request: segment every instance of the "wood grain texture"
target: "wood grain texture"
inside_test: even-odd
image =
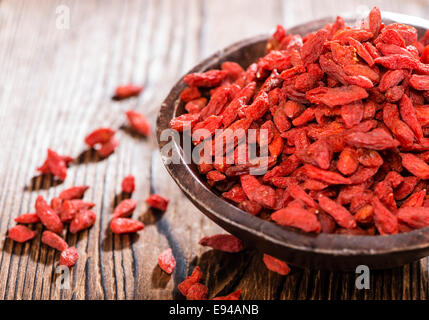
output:
[[[154,137],[142,138],[127,129],[123,111],[130,109],[142,111],[154,125],[159,105],[177,79],[201,59],[236,40],[271,31],[278,22],[289,26],[323,16],[364,9],[374,4],[385,10],[401,12],[429,18],[429,2],[424,0],[396,1],[361,1],[199,0],[96,1],[50,0],[1,0],[0,5],[0,139],[2,145],[0,161],[0,299],[166,299],[181,298],[175,287],[198,265],[202,268],[212,296],[243,288],[243,299],[428,299],[428,258],[397,269],[371,272],[371,290],[355,290],[355,274],[293,269],[290,275],[283,277],[266,270],[261,259],[261,254],[250,249],[235,255],[208,250],[198,245],[198,240],[203,236],[221,232],[220,228],[203,216],[184,196],[168,175],[161,162]],[[13,219],[21,213],[34,211],[34,199],[41,194],[50,199],[66,187],[88,183],[91,187],[85,198],[96,203],[97,221],[93,228],[77,235],[66,234],[67,241],[78,248],[81,257],[71,274],[71,290],[60,290],[56,285],[56,268],[59,254],[40,243],[40,234],[30,243],[18,244],[6,239],[7,229],[14,225]],[[137,235],[123,236],[112,235],[108,227],[113,206],[122,199],[119,182],[130,172],[136,176],[137,188],[133,196],[140,203],[133,216],[145,222],[146,229]],[[83,142],[84,136],[93,129],[105,125],[117,128],[121,147],[108,159],[101,159],[93,152],[87,151]],[[37,176],[35,168],[43,162],[48,146],[61,153],[78,157],[79,161],[70,168],[67,180],[62,184],[56,184],[52,178]],[[120,102],[111,101],[111,94],[117,85],[128,82],[143,83],[146,91],[138,98]],[[170,278],[157,267],[157,255],[168,247],[172,248],[177,261],[176,271]],[[152,191],[167,196],[172,200],[168,210],[165,214],[153,213],[143,201]],[[70,10],[70,30],[56,29],[56,7],[65,4]]]

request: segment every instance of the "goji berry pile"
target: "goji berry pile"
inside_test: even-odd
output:
[[[353,27],[347,26],[341,17],[319,30],[303,36],[289,33],[280,25],[267,43],[267,53],[245,69],[235,62],[223,62],[219,69],[185,75],[184,82],[189,86],[179,95],[187,112],[171,120],[170,127],[178,131],[191,130],[194,145],[207,144],[211,162],[204,161],[198,164],[199,172],[206,177],[209,186],[250,214],[304,231],[361,235],[392,234],[429,226],[429,201],[426,197],[429,162],[429,31],[419,41],[417,30],[413,27],[399,23],[383,24],[379,8],[374,7],[365,20]],[[249,145],[239,148],[256,131],[256,144],[268,147],[267,161],[269,170],[259,176],[250,174],[250,170],[258,164],[247,152]],[[216,143],[233,134],[235,138],[233,148],[221,152],[222,161],[215,161]],[[268,267],[287,274],[287,269],[266,256],[264,260]],[[217,240],[207,239],[201,243],[218,246]],[[195,139],[194,134],[199,129],[205,129],[205,134]],[[233,154],[233,164],[225,160],[229,154]],[[236,160],[244,155],[245,164]],[[216,129],[230,129],[217,134]],[[262,130],[269,133],[263,140]],[[240,130],[244,135],[234,134]]]
[[[96,205],[81,199],[89,187],[87,186],[74,186],[61,192],[58,197],[53,198],[49,205],[41,195],[37,197],[35,203],[35,213],[26,213],[21,215],[14,219],[20,225],[10,228],[7,236],[12,240],[23,243],[32,239],[38,234],[24,225],[41,223],[47,229],[42,233],[41,242],[61,252],[60,259],[60,265],[64,265],[70,268],[76,264],[79,255],[76,248],[68,246],[67,242],[60,236],[63,232],[65,224],[69,224],[69,232],[74,233],[90,228],[95,223],[96,215],[91,209]]]

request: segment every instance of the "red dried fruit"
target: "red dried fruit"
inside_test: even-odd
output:
[[[200,269],[197,265],[193,271],[191,275],[186,278],[183,282],[178,285],[178,289],[184,297],[185,296],[186,296],[190,288],[195,284],[199,282],[202,277],[202,274]]]
[[[318,180],[325,182],[329,184],[350,184],[351,180],[340,175],[340,174],[330,171],[320,169],[311,165],[305,165],[302,167],[305,175],[306,175],[310,178]]]
[[[111,231],[115,234],[133,233],[141,230],[144,228],[144,224],[142,222],[135,220],[127,218],[116,218],[111,221],[110,226]]]
[[[73,267],[76,263],[79,257],[79,255],[77,249],[74,247],[69,247],[61,253],[60,258],[60,264],[69,268]]]
[[[188,87],[183,90],[180,95],[180,99],[185,102],[187,102],[191,101],[200,97],[201,95],[197,87]]]
[[[381,92],[384,92],[390,88],[391,88],[397,85],[405,78],[406,74],[403,70],[388,70],[382,77],[379,84],[379,88]]]
[[[115,132],[113,129],[109,128],[102,127],[93,131],[85,137],[85,142],[88,146],[93,147],[98,144],[104,144],[110,141],[113,136],[114,136]]]
[[[392,138],[392,137],[386,130],[378,128],[366,133],[362,132],[352,132],[346,135],[345,138],[346,143],[354,147],[361,148],[365,148],[377,150],[382,150],[394,148],[399,146],[399,142]]]
[[[401,99],[400,104],[400,112],[401,116],[404,121],[411,129],[414,133],[417,139],[420,143],[423,139],[423,134],[421,125],[418,120],[417,117],[414,107],[411,100],[410,100],[408,96],[404,94]]]
[[[286,275],[290,273],[290,269],[288,265],[283,261],[269,255],[265,254],[263,256],[263,261],[266,266],[268,269],[281,275]]]
[[[212,299],[213,300],[239,300],[239,299],[241,295],[242,290],[240,289],[225,296],[219,296]]]
[[[47,229],[59,234],[61,233],[63,229],[63,225],[61,221],[59,216],[57,214],[47,203],[42,196],[38,196],[36,200],[35,206],[36,212],[42,223]]]
[[[326,139],[320,139],[308,146],[303,149],[299,150],[295,153],[298,158],[304,162],[316,165],[322,169],[329,169],[330,165],[333,155],[333,151],[331,146]]]
[[[58,197],[55,197],[51,199],[50,206],[57,214],[59,214],[61,210],[61,208],[63,201],[62,199]]]
[[[356,125],[360,123],[363,117],[364,111],[364,107],[362,102],[361,101],[357,101],[349,104],[342,105],[341,108],[341,116],[347,128],[351,128]]]
[[[264,91],[260,91],[260,92],[255,99],[252,104],[245,108],[245,114],[249,119],[256,120],[260,118],[268,111],[269,105],[268,96]]]
[[[359,165],[358,156],[358,154],[354,149],[347,147],[340,153],[339,158],[337,164],[337,169],[344,175],[350,175],[356,171]]]
[[[139,95],[143,88],[142,86],[132,85],[134,84],[127,84],[129,85],[120,86],[116,88],[115,93],[113,98],[116,99],[125,99],[130,97],[137,96]]]
[[[326,30],[322,29],[318,31],[312,36],[312,37],[305,42],[301,50],[301,57],[304,64],[308,64],[312,63],[316,61],[320,55],[322,53],[324,44],[328,37],[328,33]]]
[[[423,206],[426,195],[426,189],[413,193],[402,205],[401,208],[408,207],[421,207]]]
[[[246,200],[247,198],[241,186],[239,185],[234,185],[229,191],[222,193],[222,197],[223,197],[236,203],[240,203]]]
[[[169,200],[161,196],[156,194],[152,194],[146,199],[146,203],[150,206],[154,208],[162,211],[166,211],[168,207],[169,201]]]
[[[354,217],[356,221],[358,224],[366,226],[371,224],[373,220],[374,208],[370,205],[365,205],[355,213]]]
[[[68,201],[74,204],[78,210],[82,210],[89,209],[93,208],[95,205],[95,203],[89,202],[84,201],[80,199],[73,199]]]
[[[239,239],[231,235],[225,234],[218,234],[216,235],[203,237],[199,242],[199,244],[204,246],[208,246],[216,250],[233,253],[239,252],[243,250],[244,246],[243,242]]]
[[[107,157],[114,152],[114,151],[119,144],[119,141],[113,137],[109,140],[109,141],[101,145],[101,146],[98,150],[97,148],[97,153],[102,157]]]
[[[67,249],[68,245],[65,240],[55,233],[50,231],[45,231],[42,233],[42,237],[41,239],[42,243],[43,243],[59,251],[63,251]]]
[[[252,215],[257,215],[261,212],[262,208],[262,206],[258,203],[254,201],[249,200],[245,200],[241,202],[238,204],[239,208],[248,213]]]
[[[423,228],[429,226],[429,208],[419,207],[406,207],[404,208],[400,208],[397,213],[397,219],[401,222],[405,223],[412,228]]]
[[[377,229],[381,235],[390,234],[394,234],[398,233],[398,222],[396,216],[391,213],[381,202],[377,197],[373,197],[372,201],[372,205],[374,209],[374,222]]]
[[[321,226],[315,214],[302,208],[286,207],[275,212],[271,215],[271,219],[281,225],[293,227],[300,229],[306,232],[314,232],[319,233],[321,230]]]
[[[32,224],[39,223],[40,221],[40,219],[36,213],[25,213],[15,218],[14,221],[18,223],[27,224]]]
[[[167,273],[170,274],[174,271],[176,265],[176,261],[173,255],[172,250],[173,249],[169,248],[165,250],[158,256],[158,264],[161,269]]]
[[[132,199],[124,199],[116,206],[113,212],[113,219],[117,218],[130,216],[135,209],[137,205],[136,201]]]
[[[48,149],[47,156],[47,165],[51,173],[58,178],[63,181],[66,179],[67,173],[67,166],[65,160],[64,162],[64,158],[54,151],[50,149]]]
[[[412,75],[409,81],[410,86],[417,90],[429,90],[429,76],[427,75],[414,75],[416,74]]]
[[[394,193],[396,201],[397,200],[402,200],[408,196],[413,191],[420,179],[419,178],[414,176],[409,176],[411,177],[405,177],[403,181],[396,189]]]
[[[184,114],[175,118],[170,121],[169,126],[173,129],[180,132],[191,129],[197,122],[200,117],[201,116],[197,113],[198,114]]]
[[[306,94],[307,99],[311,102],[317,104],[324,104],[331,107],[348,104],[368,97],[368,94],[366,90],[360,87],[353,85],[349,85],[351,86],[346,86],[334,88],[321,87],[310,90]]]
[[[17,225],[17,226],[11,228],[8,232],[8,237],[14,241],[22,243],[32,239],[36,236],[36,232],[32,230],[31,230],[25,226],[21,225]]]
[[[288,186],[287,191],[290,195],[294,199],[302,201],[303,203],[309,207],[317,208],[318,206],[316,202],[299,186],[296,184],[292,184]]]
[[[128,110],[127,112],[126,110],[126,115],[130,124],[133,128],[135,130],[139,133],[144,136],[149,136],[151,132],[151,127],[148,121],[144,115],[140,113],[133,110]]]
[[[72,187],[62,191],[59,195],[59,198],[63,200],[66,200],[79,199],[83,197],[85,193],[89,188],[89,186],[76,186]]]
[[[220,70],[210,70],[203,73],[194,73],[186,75],[184,78],[185,83],[190,87],[213,87],[219,85],[224,79],[228,74],[226,71]]]
[[[69,227],[69,231],[74,234],[78,232],[89,228],[95,223],[96,219],[96,215],[93,211],[89,210],[82,210],[77,212],[74,216],[72,221],[71,222]]]
[[[80,209],[76,206],[74,202],[70,200],[65,200],[62,204],[62,205],[59,216],[60,216],[60,220],[64,223],[68,223],[71,222],[76,214]]]
[[[196,283],[190,287],[187,292],[186,297],[187,300],[206,300],[207,298],[208,290],[207,286],[204,285],[200,283]]]
[[[417,177],[421,178],[422,179],[429,179],[429,165],[427,164],[422,160],[418,157],[412,154],[408,153],[401,153],[402,163],[403,166],[410,172]]]
[[[133,193],[135,189],[135,180],[134,176],[130,174],[130,175],[127,176],[122,180],[121,185],[122,191],[125,193]]]
[[[327,197],[320,195],[318,199],[319,204],[322,209],[333,217],[337,223],[339,225],[347,229],[352,229],[356,227],[356,223],[354,218],[348,210],[339,204],[332,200]]]
[[[185,106],[185,110],[190,114],[198,114],[207,104],[207,99],[205,98],[199,98],[188,102]]]

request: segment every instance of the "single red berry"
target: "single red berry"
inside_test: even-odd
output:
[[[60,256],[60,264],[69,268],[73,267],[76,263],[79,257],[79,255],[77,249],[74,247],[69,247],[62,252]]]
[[[161,196],[156,194],[152,194],[146,199],[146,203],[150,206],[154,208],[162,211],[166,211],[168,207],[169,201],[169,200]]]
[[[130,174],[123,179],[121,184],[122,190],[122,191],[126,193],[130,193],[134,192],[135,188],[135,180],[134,176]]]

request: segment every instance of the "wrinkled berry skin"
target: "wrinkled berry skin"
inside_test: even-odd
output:
[[[162,270],[169,274],[171,274],[174,270],[176,265],[176,261],[173,255],[172,250],[173,249],[169,248],[165,250],[158,256],[158,264]]]
[[[16,226],[8,230],[8,237],[14,241],[22,243],[28,241],[32,239],[36,236],[36,232],[31,230],[25,226],[19,225]]]
[[[116,218],[111,221],[110,227],[111,231],[115,234],[119,234],[134,233],[139,231],[143,229],[144,228],[144,224],[142,222],[135,220],[127,218]]]
[[[69,268],[73,267],[76,263],[79,257],[79,255],[77,249],[74,247],[69,247],[62,252],[60,256],[60,264]]]
[[[36,200],[35,209],[36,207],[36,212],[42,223],[47,229],[59,234],[61,233],[63,229],[63,225],[61,221],[59,216],[57,214],[47,203],[42,196],[38,196]]]
[[[146,199],[146,203],[151,207],[157,209],[161,211],[166,211],[168,207],[169,201],[169,200],[161,196],[156,194],[152,194]]]

